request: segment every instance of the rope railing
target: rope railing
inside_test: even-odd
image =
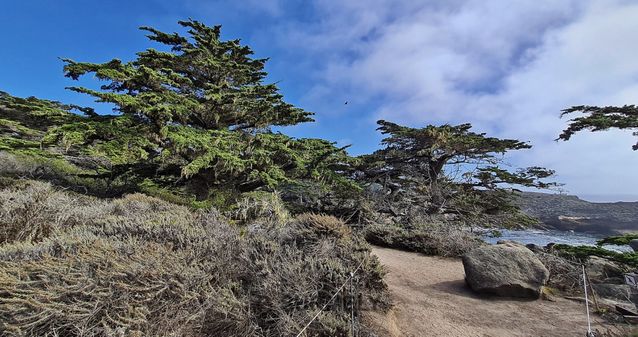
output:
[[[310,320],[296,336],[296,337],[300,337],[321,314],[330,304],[345,287],[354,277],[355,275],[363,265],[365,261],[365,258],[350,274],[343,284],[338,288],[328,301],[324,304],[322,308],[318,310],[311,320]],[[355,324],[354,319],[354,303],[352,303],[351,310],[351,315],[353,334],[354,335]],[[352,289],[352,282],[351,287]]]
[[[585,297],[585,301],[587,320],[587,325],[588,323],[587,330],[587,335],[585,336],[589,337],[592,336],[591,323],[589,311],[589,304],[587,288],[587,283],[585,271],[585,267],[583,264],[582,267],[583,285]]]

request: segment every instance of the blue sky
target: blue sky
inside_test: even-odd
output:
[[[287,100],[316,114],[317,122],[287,129],[286,133],[300,137],[322,137],[353,146],[351,152],[356,154],[374,151],[381,137],[374,131],[376,119],[383,118],[414,126],[431,124],[472,122],[476,129],[496,136],[516,138],[532,142],[534,149],[507,157],[512,166],[542,165],[555,169],[566,191],[593,200],[638,200],[638,154],[629,148],[636,141],[630,132],[611,132],[603,134],[580,134],[567,144],[553,141],[566,122],[558,118],[560,109],[577,104],[611,105],[637,103],[638,91],[638,5],[637,1],[593,0],[431,0],[425,1],[403,0],[288,0],[203,1],[135,0],[123,1],[25,0],[4,2],[0,17],[0,28],[3,33],[3,47],[0,53],[0,89],[19,96],[34,96],[93,106],[91,99],[65,90],[73,82],[63,77],[60,57],[83,61],[102,62],[112,58],[131,59],[136,52],[152,45],[136,27],[146,25],[167,31],[178,31],[177,20],[191,18],[213,25],[222,24],[224,38],[239,38],[254,49],[257,56],[272,58],[267,67],[270,81],[278,82]],[[109,106],[101,106],[97,111],[108,112]]]

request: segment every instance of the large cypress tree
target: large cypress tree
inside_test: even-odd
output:
[[[266,59],[252,59],[253,51],[247,46],[242,46],[239,40],[225,41],[221,39],[221,26],[209,27],[197,21],[179,21],[180,26],[188,28],[189,38],[176,33],[168,34],[146,26],[141,29],[150,33],[148,38],[170,48],[170,52],[150,49],[137,53],[137,58],[133,61],[124,63],[117,59],[100,64],[77,62],[66,59],[65,75],[73,80],[92,72],[98,79],[108,82],[98,90],[72,86],[72,90],[92,95],[100,101],[113,103],[121,114],[152,124],[162,133],[170,125],[181,125],[209,130],[231,129],[236,130],[258,129],[273,126],[293,125],[302,122],[311,121],[310,113],[285,102],[276,85],[263,83],[267,74],[264,70]]]
[[[532,148],[529,144],[518,140],[489,137],[484,133],[471,132],[471,124],[433,126],[429,125],[423,128],[406,127],[380,119],[377,123],[382,134],[387,135],[382,141],[383,148],[364,158],[370,163],[376,163],[377,169],[369,172],[380,177],[410,181],[418,183],[435,183],[446,178],[444,170],[446,166],[457,166],[466,167],[464,178],[473,178],[472,184],[486,188],[494,188],[500,184],[516,184],[531,187],[547,187],[539,178],[547,178],[553,172],[537,167],[533,167],[515,172],[508,172],[499,166],[505,153],[510,151]]]
[[[98,115],[90,108],[82,108],[83,117],[74,118],[67,112],[73,107],[63,106],[69,118],[49,126],[40,144],[69,158],[85,156],[98,159],[100,165],[87,175],[125,185],[121,191],[133,188],[147,190],[160,189],[195,196],[200,200],[231,193],[245,192],[308,180],[314,180],[324,185],[348,183],[335,171],[348,157],[343,148],[336,148],[332,142],[318,139],[294,139],[270,129],[274,126],[286,126],[311,121],[312,114],[284,101],[276,85],[265,82],[265,59],[252,58],[252,49],[240,44],[239,40],[222,41],[220,26],[210,27],[196,21],[180,21],[180,25],[187,29],[187,36],[176,33],[168,34],[146,26],[140,29],[149,32],[149,39],[161,44],[163,50],[149,49],[139,52],[134,60],[126,63],[116,59],[100,64],[64,60],[66,76],[76,80],[85,75],[92,74],[104,83],[99,89],[71,87],[74,91],[94,96],[98,102],[106,102],[115,105],[115,115]]]
[[[543,180],[553,175],[553,171],[540,167],[531,167],[510,171],[503,164],[503,156],[506,152],[532,148],[529,144],[518,140],[489,137],[485,134],[473,132],[470,124],[435,126],[431,125],[421,128],[413,128],[386,121],[380,119],[378,130],[387,137],[382,140],[383,147],[372,154],[361,157],[364,182],[378,184],[388,191],[381,202],[409,209],[426,209],[425,212],[447,212],[451,210],[458,213],[467,212],[468,207],[484,212],[494,212],[517,209],[510,203],[511,195],[509,188],[517,186],[548,188],[556,185]],[[406,213],[401,210],[391,210],[391,213]]]

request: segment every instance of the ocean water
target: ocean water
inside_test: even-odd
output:
[[[491,237],[488,235],[484,235],[483,238],[486,242],[493,244],[500,240],[511,240],[526,244],[535,244],[539,246],[544,246],[550,243],[573,245],[585,245],[594,246],[597,240],[603,239],[604,235],[551,230],[500,230],[502,237]],[[604,248],[622,252],[628,252],[632,251],[630,247],[626,246],[605,245]]]

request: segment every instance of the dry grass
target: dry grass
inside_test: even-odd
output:
[[[293,222],[297,229],[307,233],[307,235],[300,235],[307,240],[316,240],[327,237],[334,237],[340,239],[352,238],[352,229],[342,221],[332,216],[305,213],[298,216]]]
[[[2,210],[0,221],[4,229],[0,249],[0,336],[294,336],[346,279],[350,270],[362,260],[366,261],[358,279],[363,296],[373,301],[383,301],[385,292],[380,265],[361,238],[352,235],[341,222],[333,218],[313,215],[304,215],[286,224],[269,224],[246,234],[215,212],[195,212],[139,193],[110,201],[93,199],[55,190],[48,184],[30,182],[1,190]],[[343,294],[310,327],[307,336],[348,336],[349,294]]]
[[[547,285],[552,288],[557,289],[567,294],[580,294],[582,291],[582,270],[579,264],[557,255],[549,252],[537,251],[535,254],[549,271],[550,275]]]
[[[284,223],[290,220],[291,216],[278,193],[264,192],[250,192],[243,195],[236,203],[228,213],[229,217],[243,224],[272,223]]]
[[[87,201],[72,197],[68,194],[55,192],[48,184],[36,182],[25,184],[18,184],[12,187],[3,189],[0,195],[0,245],[16,241],[26,241],[37,242],[49,236],[53,232],[81,221],[80,217],[91,216],[91,214],[83,214],[76,212],[84,209]]]

